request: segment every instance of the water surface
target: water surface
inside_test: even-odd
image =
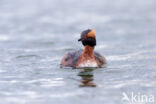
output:
[[[123,92],[130,94],[131,92],[149,95],[154,95],[156,99],[156,20],[156,0],[101,0],[97,1],[83,0],[35,0],[1,0],[0,3],[0,76],[0,99],[2,104],[74,104],[125,104],[129,102],[122,102]],[[81,30],[92,28],[97,31],[97,47],[94,49],[106,57],[108,64],[103,68],[94,70],[72,69],[60,69],[60,61],[63,55],[67,52],[83,48],[83,46],[76,40],[79,38]]]

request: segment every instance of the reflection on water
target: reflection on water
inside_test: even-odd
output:
[[[82,78],[81,81],[80,87],[96,87],[96,84],[92,81],[94,81],[94,75],[93,70],[95,69],[91,69],[87,68],[89,69],[83,69],[83,71],[79,72],[78,76],[80,76]]]

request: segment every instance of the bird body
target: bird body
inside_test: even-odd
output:
[[[73,52],[68,53],[63,56],[65,57],[63,57],[61,62],[61,66],[68,67],[78,68],[91,67],[102,67],[102,65],[106,64],[106,60],[103,56],[98,53],[94,51],[94,48],[96,44],[96,40],[95,31],[93,30],[87,29],[89,30],[86,30],[81,33],[81,38],[77,41],[82,41],[82,43],[84,46],[84,50],[80,50]]]

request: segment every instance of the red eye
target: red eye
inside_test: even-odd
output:
[[[87,34],[85,37],[86,38],[88,38]]]

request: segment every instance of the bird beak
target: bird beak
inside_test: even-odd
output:
[[[83,39],[81,38],[79,39],[77,40],[80,41]]]

